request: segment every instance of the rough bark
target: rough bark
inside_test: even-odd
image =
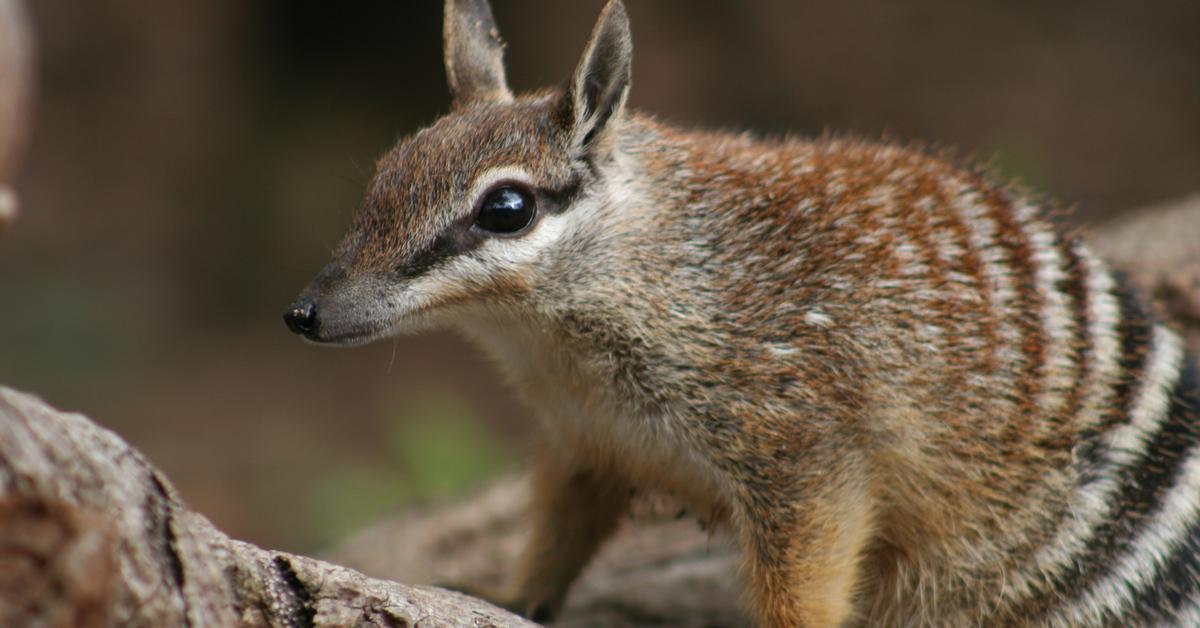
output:
[[[449,626],[522,626],[530,623],[466,595],[426,587],[402,585],[369,578],[353,570],[309,558],[265,550],[229,538],[180,503],[169,481],[123,440],[80,415],[58,412],[32,396],[0,387],[0,625],[99,626]]]
[[[20,0],[0,0],[0,233],[16,217],[18,205],[16,195],[11,183],[21,149],[28,131],[28,115],[32,98],[32,42],[27,19]]]
[[[230,539],[180,503],[167,479],[117,436],[79,415],[58,412],[31,396],[0,387],[0,625],[79,625],[420,626],[443,625],[502,626],[530,625],[519,618],[467,596],[432,587],[395,584],[444,582],[486,587],[501,587],[524,536],[525,484],[518,478],[506,478],[472,497],[447,505],[409,511],[365,530],[330,553],[332,559],[375,577],[332,563],[262,549]],[[737,556],[724,533],[705,530],[663,499],[643,498],[629,521],[595,561],[573,592],[560,626],[744,625],[737,607]],[[1196,341],[1200,336],[1200,250],[1200,195],[1179,204],[1138,212],[1133,218],[1099,229],[1094,239],[1100,251],[1123,266],[1156,295],[1162,307]]]

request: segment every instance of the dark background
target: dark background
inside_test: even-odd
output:
[[[284,549],[309,550],[380,514],[410,502],[459,491],[519,460],[528,423],[495,372],[466,344],[450,336],[407,338],[362,349],[330,350],[306,346],[286,332],[278,316],[337,242],[378,155],[398,137],[428,123],[448,107],[441,60],[441,6],[434,0],[420,2],[33,0],[31,9],[40,38],[40,94],[33,143],[19,184],[25,215],[0,245],[0,382],[39,393],[59,407],[78,409],[118,431],[168,472],[188,502],[235,536]],[[628,0],[635,38],[633,105],[680,124],[811,137],[823,130],[954,147],[1078,208],[1077,220],[1087,223],[1200,189],[1200,2],[861,0],[838,2]],[[600,1],[496,0],[497,20],[508,43],[509,82],[519,91],[561,81],[570,74],[601,5]]]

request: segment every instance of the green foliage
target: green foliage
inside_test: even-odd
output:
[[[512,462],[512,455],[487,429],[467,404],[448,395],[437,393],[423,393],[396,405],[396,409],[382,413],[387,426],[384,456],[375,464],[352,463],[324,476],[312,488],[307,501],[307,518],[315,536],[327,542],[337,538],[403,505],[455,495],[496,474]]]
[[[411,501],[413,496],[402,476],[389,466],[344,466],[320,477],[310,488],[306,501],[305,524],[310,528],[311,536],[318,539],[321,544],[327,544],[394,509],[399,505]]]
[[[510,462],[510,456],[491,435],[487,434],[479,420],[463,402],[443,395],[425,397],[407,408],[407,416],[394,422],[389,447],[391,457],[402,465],[408,480],[408,485],[417,497],[437,497],[457,493],[491,475]]]

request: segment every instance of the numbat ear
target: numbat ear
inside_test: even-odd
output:
[[[564,105],[575,145],[586,150],[622,116],[631,78],[632,42],[627,13],[621,0],[610,0],[601,13],[567,91]]]
[[[472,102],[485,101],[509,101],[514,98],[507,85],[503,60],[503,43],[499,36],[488,0],[446,0],[444,22],[444,49],[446,73],[454,107],[461,107]]]

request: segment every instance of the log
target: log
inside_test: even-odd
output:
[[[407,511],[356,534],[326,554],[330,562],[264,549],[230,539],[181,503],[167,478],[116,435],[81,415],[59,412],[31,395],[0,387],[0,625],[79,626],[242,625],[253,626],[528,626],[526,620],[466,595],[430,586],[437,582],[488,588],[501,587],[527,532],[523,516],[527,488],[522,478],[504,478],[473,496],[446,504]],[[738,609],[737,556],[726,532],[704,528],[663,497],[641,496],[629,520],[596,559],[573,590],[559,626],[729,626],[747,623]],[[1179,203],[1150,209],[1096,231],[1097,249],[1130,270],[1195,344],[1200,332],[1195,306],[1200,300],[1199,236],[1200,200],[1200,195]]]
[[[184,508],[168,480],[125,441],[80,415],[58,412],[33,396],[0,387],[0,626],[261,626],[284,627],[325,626],[527,626],[531,623],[486,603],[455,592],[372,579],[351,569],[301,556],[266,550],[226,537],[199,514]]]

